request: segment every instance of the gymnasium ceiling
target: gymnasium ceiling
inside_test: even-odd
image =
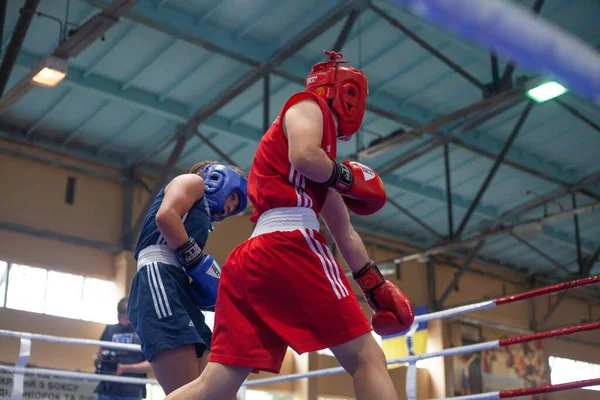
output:
[[[539,71],[524,70],[500,57],[493,59],[487,49],[452,36],[389,1],[337,0],[163,0],[117,1],[119,8],[106,0],[8,1],[2,39],[3,74],[10,72],[4,95],[47,55],[69,53],[69,47],[60,41],[82,39],[79,54],[69,57],[67,78],[55,88],[35,87],[0,115],[0,136],[12,143],[23,143],[121,169],[124,179],[141,173],[162,174],[175,157],[175,173],[200,160],[231,158],[247,171],[266,123],[272,122],[286,98],[300,89],[311,65],[324,59],[322,51],[340,45],[345,58],[366,71],[371,86],[363,127],[351,142],[340,144],[339,159],[355,157],[381,172],[388,191],[389,202],[378,215],[354,219],[358,229],[411,243],[424,250],[471,238],[469,243],[442,250],[442,255],[455,254],[556,281],[600,273],[600,263],[594,263],[600,250],[600,214],[591,207],[600,200],[600,108],[573,92],[542,104],[532,103],[517,86],[542,78]],[[600,45],[600,3],[593,0],[517,0],[525,7],[541,6],[541,16],[595,47]],[[24,4],[39,3],[10,70],[10,44]],[[87,27],[108,26],[101,38],[85,41]],[[522,223],[562,213],[543,222],[526,225]],[[20,147],[3,145],[4,151],[21,152]],[[514,131],[508,151],[501,151]]]

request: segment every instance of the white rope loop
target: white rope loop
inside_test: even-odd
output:
[[[14,367],[22,369],[26,366],[30,356],[31,352],[31,340],[27,338],[21,338],[20,341],[19,357]],[[24,387],[24,373],[15,373],[13,377],[13,384],[11,400],[21,400],[23,395]]]

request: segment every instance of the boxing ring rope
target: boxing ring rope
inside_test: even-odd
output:
[[[14,367],[0,365],[0,371],[15,373],[12,399],[20,400],[23,389],[23,376],[27,374],[38,374],[115,382],[145,384],[158,384],[157,380],[95,374],[91,373],[35,368],[25,368],[32,340],[36,340],[57,343],[96,346],[115,349],[141,351],[140,345],[116,343],[94,340],[69,338],[38,334],[0,330],[0,336],[19,338],[21,342],[19,359]],[[414,366],[416,361],[494,349],[520,343],[568,335],[576,333],[600,329],[600,321],[552,330],[446,349],[434,352],[416,355],[409,352],[408,356],[388,360],[387,365],[407,363]],[[562,283],[494,299],[417,316],[411,329],[412,333],[420,323],[433,320],[447,318],[474,311],[486,309],[506,304],[514,303],[548,294],[557,293],[569,289],[588,285],[600,282],[600,275]],[[600,379],[556,385],[548,385],[535,388],[527,388],[458,397],[455,399],[495,399],[522,396],[526,394],[545,393],[549,391],[566,390],[596,385]],[[302,373],[245,381],[241,393],[242,399],[245,388],[265,384],[336,374],[346,372],[341,366]],[[410,399],[409,380],[407,376],[407,390]],[[406,336],[409,342],[411,338],[410,332]]]
[[[66,344],[87,345],[96,346],[113,349],[136,351],[141,352],[141,346],[136,344],[131,344],[111,342],[96,340],[84,339],[61,337],[49,335],[19,332],[4,330],[0,329],[0,336],[11,337],[29,340],[36,340],[57,343]]]
[[[523,396],[556,392],[594,386],[600,383],[600,378],[591,379],[554,385],[546,385],[535,387],[517,389],[505,390],[474,395],[470,395],[454,397],[451,399],[456,400],[494,400],[498,399],[519,397]]]
[[[60,377],[65,377],[79,379],[85,379],[101,381],[106,381],[122,383],[143,384],[158,384],[158,380],[151,379],[128,377],[109,375],[97,374],[82,372],[58,370],[42,368],[30,368],[16,367],[4,365],[0,365],[0,371],[20,374],[43,375],[50,375]]]
[[[542,72],[562,83],[568,88],[585,96],[600,106],[600,53],[595,49],[578,38],[542,18],[537,17],[528,9],[511,1],[498,0],[387,0],[387,2],[405,6],[414,14],[458,36],[483,45],[524,68]]]
[[[500,348],[515,344],[568,335],[576,333],[600,329],[600,321],[596,322],[531,334],[496,340],[470,345],[455,347],[434,352],[408,356],[392,359],[387,361],[388,365],[407,363],[428,359],[469,353]],[[253,386],[271,383],[278,383],[296,379],[309,378],[340,373],[345,371],[343,367],[334,367],[313,371],[306,373],[300,373],[270,378],[258,379],[245,382],[244,386]]]
[[[580,287],[600,282],[600,275],[598,276],[590,277],[561,283],[513,295],[506,296],[487,301],[472,304],[448,309],[427,314],[416,316],[413,324],[439,319],[447,318],[462,314],[469,312],[487,309],[502,305],[521,301],[548,294],[558,293],[571,288]]]
[[[95,346],[111,349],[126,350],[141,352],[141,346],[136,344],[131,344],[111,342],[97,340],[61,337],[49,335],[3,330],[0,330],[0,336],[11,337],[20,339],[20,343],[19,356],[15,366],[0,365],[0,371],[12,373],[14,374],[11,400],[21,400],[24,392],[24,377],[26,374],[35,375],[47,375],[80,379],[85,379],[114,382],[140,384],[158,384],[157,380],[139,378],[115,376],[71,371],[67,371],[39,368],[25,368],[30,356],[31,341],[34,340],[56,343]]]
[[[520,336],[511,338],[442,350],[437,352],[415,355],[412,349],[412,337],[420,323],[438,319],[448,318],[467,313],[491,308],[502,305],[514,303],[549,294],[558,293],[573,288],[585,286],[600,282],[600,276],[586,278],[565,282],[491,300],[475,303],[417,316],[410,330],[406,335],[407,346],[410,356],[389,360],[387,365],[394,364],[409,363],[406,382],[407,396],[408,400],[416,398],[416,362],[421,360],[467,353],[496,348],[533,340],[543,339],[551,337],[562,336],[587,330],[595,330],[600,329],[600,321],[589,324]],[[326,369],[270,378],[258,379],[244,382],[244,386],[249,387],[264,384],[282,382],[294,379],[308,378],[341,373],[346,371],[341,367],[335,367]]]

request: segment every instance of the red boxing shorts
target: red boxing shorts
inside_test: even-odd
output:
[[[271,218],[268,224],[261,224],[262,216],[259,220],[253,236],[234,250],[223,265],[216,308],[210,361],[229,365],[253,368],[254,373],[262,370],[278,374],[288,346],[300,354],[336,346],[370,332],[372,329],[342,270],[326,245],[325,237],[318,232],[318,221],[311,209],[292,208],[272,210],[268,212],[286,213],[286,219],[276,217],[287,226],[275,226],[279,223]],[[311,213],[315,223],[303,221],[289,223],[296,217],[306,220],[307,213]],[[302,226],[292,231],[292,226]],[[317,230],[305,227],[316,226]]]

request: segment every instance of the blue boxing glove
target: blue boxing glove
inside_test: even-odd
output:
[[[174,251],[179,261],[186,271],[188,275],[192,280],[191,289],[191,293],[197,306],[202,309],[210,309],[215,307],[221,271],[221,268],[212,256],[205,254],[195,240],[190,237],[185,243]]]
[[[206,294],[200,287],[200,286],[193,281],[190,284],[190,294],[193,301],[196,306],[202,311],[207,311],[214,312],[216,304],[215,298],[210,298]]]
[[[221,268],[218,263],[214,260],[212,256],[205,254],[196,266],[187,270],[188,275],[192,278],[191,291],[197,306],[202,309],[210,309],[215,307],[216,303],[221,271]]]

